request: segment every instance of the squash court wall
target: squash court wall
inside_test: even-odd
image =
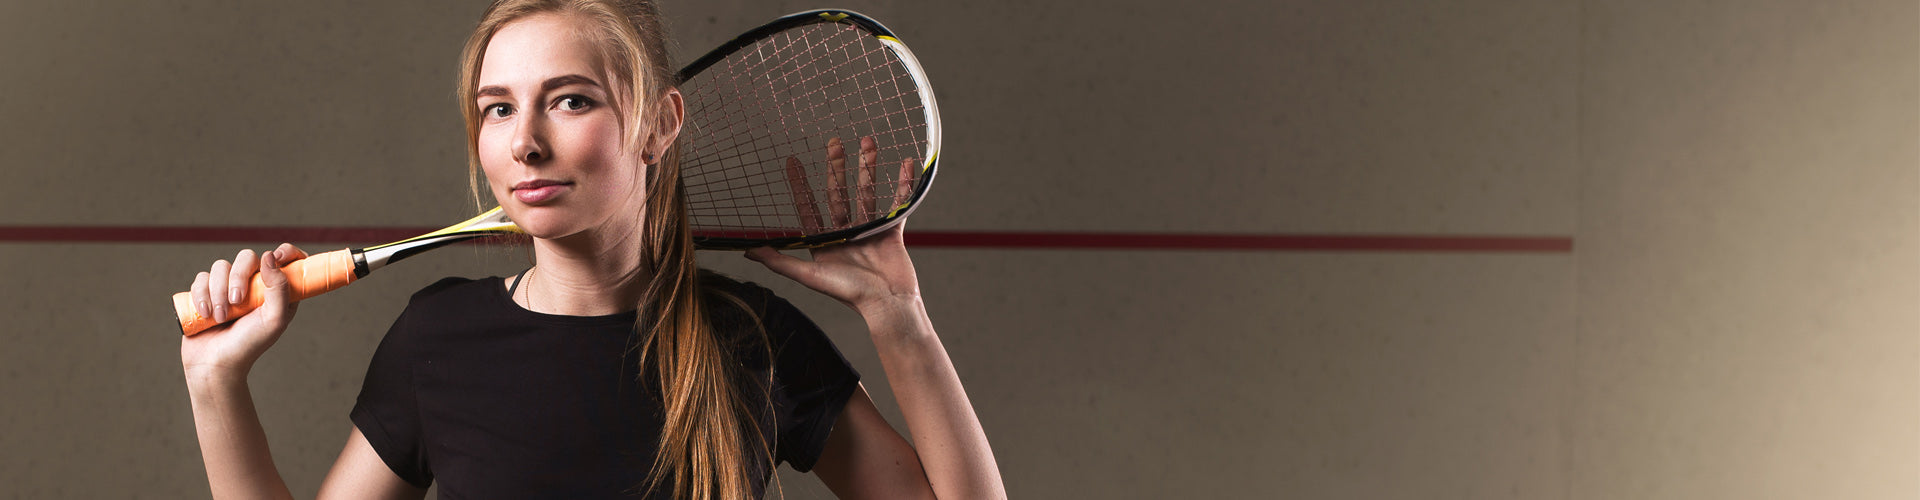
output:
[[[943,175],[911,230],[1551,237],[1572,240],[1572,251],[1510,252],[914,248],[930,311],[995,447],[1010,493],[1019,498],[1893,499],[1920,496],[1920,14],[1912,1],[1525,1],[861,2],[839,4],[889,22],[926,62],[947,119]],[[7,2],[0,5],[0,193],[6,226],[439,226],[470,214],[462,133],[451,89],[461,41],[484,6],[475,2],[194,2]],[[24,498],[200,498],[207,493],[165,298],[212,260],[273,243],[5,242],[0,243],[5,348],[0,350],[0,496]],[[409,293],[443,275],[509,275],[527,264],[513,249],[460,246],[418,258],[302,307],[295,325],[257,367],[251,383],[279,465],[297,496],[312,493],[340,448],[368,356]],[[730,254],[702,254],[709,266],[775,287],[834,335],[896,427],[904,429],[862,324],[853,313]],[[682,60],[762,20],[821,3],[668,1]],[[828,498],[816,479],[785,472],[788,498]]]

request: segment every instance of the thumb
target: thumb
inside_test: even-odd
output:
[[[810,276],[813,263],[808,261],[784,254],[771,248],[762,246],[751,249],[745,253],[745,257],[756,262],[760,263],[776,273],[805,284],[809,284],[806,277]]]
[[[259,276],[263,286],[262,303],[256,312],[269,322],[278,325],[285,324],[289,305],[290,290],[289,279],[281,267],[285,261],[291,261],[289,253],[284,249],[262,254]]]

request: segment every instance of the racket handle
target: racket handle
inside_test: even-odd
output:
[[[347,285],[357,279],[352,249],[343,249],[312,255],[304,259],[284,263],[281,268],[288,278],[290,287],[290,301],[296,302],[322,294]],[[179,292],[172,297],[182,333],[191,336],[219,324],[213,318],[201,316],[192,302],[191,292]],[[249,313],[264,303],[265,290],[261,275],[257,273],[251,279],[250,290],[244,302],[229,305],[226,317],[230,320]]]

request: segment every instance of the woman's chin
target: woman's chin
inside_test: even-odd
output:
[[[509,212],[509,216],[520,228],[522,232],[536,239],[552,241],[569,239],[588,234],[603,235],[637,231],[638,221],[615,218],[610,219],[600,215],[568,210],[560,210],[555,207],[539,207],[519,206]],[[600,238],[588,238],[588,240],[597,240]]]
[[[555,240],[561,240],[580,233],[580,228],[546,226],[532,228],[522,228],[528,235],[536,239],[552,241]]]
[[[533,238],[549,240],[561,238],[577,232],[581,229],[548,214],[542,214],[540,210],[528,210],[523,208],[508,215],[523,232]]]

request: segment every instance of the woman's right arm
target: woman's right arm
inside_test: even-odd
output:
[[[233,376],[189,371],[187,378],[195,424],[213,498],[292,498],[273,461],[243,373]]]
[[[257,256],[250,250],[241,250],[232,263],[222,260],[196,277],[190,293],[200,313],[226,323],[192,336],[182,336],[182,360],[198,437],[214,498],[292,498],[273,461],[246,379],[254,362],[280,337],[293,317],[297,305],[288,301],[286,276],[278,269],[285,263],[307,257],[304,252],[286,243],[275,250]],[[402,481],[383,463],[356,427],[321,491],[321,497],[352,498],[421,498],[425,492]],[[238,319],[225,317],[227,304],[246,301],[247,286],[257,268],[265,286],[262,306]]]
[[[411,485],[396,475],[385,463],[356,425],[351,432],[346,446],[321,486],[318,498],[373,499],[398,499],[416,500],[424,497],[426,490]]]

